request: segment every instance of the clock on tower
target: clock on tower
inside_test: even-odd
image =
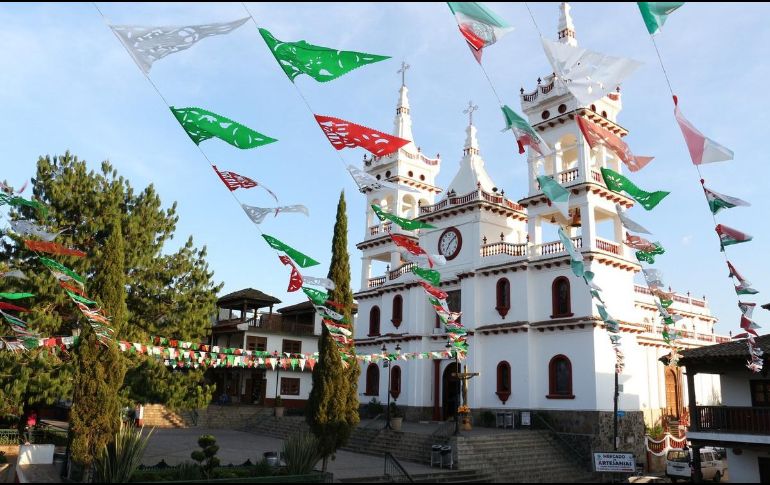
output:
[[[439,254],[443,255],[448,260],[453,260],[459,253],[462,247],[462,237],[460,231],[454,227],[450,227],[443,232],[439,238],[438,247]]]

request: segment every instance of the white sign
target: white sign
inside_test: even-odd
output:
[[[531,426],[531,416],[530,412],[526,411],[522,411],[520,415],[521,422],[521,426]]]
[[[633,473],[636,471],[635,457],[632,453],[612,452],[601,452],[597,453],[594,453],[595,472]]]

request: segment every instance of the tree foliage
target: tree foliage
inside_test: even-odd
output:
[[[318,438],[321,454],[324,458],[324,469],[328,457],[333,456],[336,450],[348,442],[351,432],[359,422],[359,406],[357,386],[360,371],[358,365],[354,362],[345,370],[337,345],[330,336],[328,330],[323,326],[319,346],[319,358],[313,372],[313,386],[309,399],[306,418],[314,435]],[[343,191],[339,199],[332,243],[332,256],[328,276],[335,283],[336,289],[330,292],[330,299],[342,305],[340,312],[352,326],[352,314],[353,300],[349,259],[347,248],[347,226],[346,205]]]

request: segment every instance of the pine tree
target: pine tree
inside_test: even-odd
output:
[[[327,329],[323,326],[319,346],[319,358],[313,372],[313,386],[309,399],[306,417],[312,431],[319,440],[321,453],[324,458],[323,465],[325,471],[329,455],[333,456],[335,451],[347,443],[353,430],[359,422],[359,405],[357,387],[360,370],[356,362],[352,361],[345,370],[336,342],[331,338]],[[342,191],[338,204],[332,243],[332,256],[328,276],[335,284],[336,288],[330,292],[330,299],[342,305],[340,312],[350,324],[352,329],[352,317],[353,297],[351,289],[351,278],[347,240],[347,222],[345,197]]]
[[[165,210],[152,185],[138,192],[105,161],[99,170],[89,170],[85,162],[70,154],[57,157],[41,157],[38,161],[32,196],[49,207],[48,217],[43,219],[40,213],[26,207],[10,212],[11,220],[30,219],[54,231],[64,230],[55,242],[87,251],[86,258],[56,257],[59,261],[87,278],[89,294],[97,299],[101,296],[98,289],[99,269],[105,267],[106,245],[115,215],[119,215],[124,239],[124,273],[127,283],[126,316],[117,336],[122,340],[149,343],[149,336],[156,335],[191,341],[204,341],[210,327],[210,316],[215,313],[216,294],[222,286],[214,284],[206,260],[206,250],[196,248],[191,237],[176,251],[164,252],[164,247],[174,236],[177,220],[175,204]],[[23,315],[32,330],[42,335],[70,335],[84,318],[51,275],[24,246],[22,237],[8,230],[0,240],[0,261],[8,267],[24,269],[29,280],[3,279],[3,291],[26,291],[36,294],[27,305],[33,312]],[[72,395],[72,357],[51,355],[49,350],[3,355],[0,368],[0,409],[19,414],[27,404],[51,404],[60,398],[69,399]],[[173,372],[151,361],[153,357],[137,355],[125,356],[129,369],[121,395],[125,400],[169,404],[178,409],[191,409],[210,399],[213,388],[202,384],[202,371]],[[5,371],[11,369],[37,369],[35,374]],[[151,368],[151,388],[141,374]],[[6,332],[0,321],[0,335]]]
[[[119,429],[120,419],[120,406],[119,393],[126,372],[123,357],[115,342],[102,343],[93,329],[85,323],[83,335],[77,351],[71,424],[73,435],[72,451],[74,460],[84,465],[90,465],[102,448],[110,442]],[[112,328],[119,334],[127,322],[124,244],[120,214],[115,214],[109,237],[104,248],[103,264],[95,273],[91,291],[102,304],[103,314],[110,316]]]

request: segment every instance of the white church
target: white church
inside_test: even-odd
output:
[[[469,353],[460,363],[463,371],[480,373],[468,385],[468,404],[473,411],[540,410],[573,417],[581,413],[613,415],[615,353],[584,281],[572,275],[569,257],[556,233],[557,224],[570,228],[573,243],[582,253],[614,317],[620,321],[625,368],[620,377],[619,410],[639,414],[649,426],[662,417],[685,418],[687,398],[680,368],[666,366],[658,360],[671,351],[661,337],[662,323],[650,292],[640,278],[641,267],[630,248],[623,245],[624,233],[615,205],[629,209],[635,201],[606,189],[599,171],[602,166],[623,173],[622,161],[604,147],[590,148],[576,122],[579,116],[620,136],[629,134],[617,119],[622,107],[620,90],[584,107],[550,73],[529,93],[521,91],[521,110],[554,153],[546,157],[528,150],[528,191],[518,202],[509,200],[486,171],[476,126],[468,124],[464,144],[451,166],[457,173],[445,190],[435,185],[442,160],[426,156],[412,142],[389,156],[365,158],[364,169],[375,178],[399,183],[399,189],[382,188],[367,191],[367,216],[363,241],[356,245],[362,256],[361,289],[355,296],[359,306],[354,342],[360,354],[378,353],[384,344],[387,351],[416,352],[446,351],[447,335],[411,269],[413,263],[405,262],[386,231],[410,237],[428,252],[442,254],[448,263],[437,268],[443,277],[439,288],[448,293],[450,310],[463,313],[460,321],[468,330]],[[445,420],[454,415],[459,404],[455,359],[396,361],[387,369],[381,363],[363,363],[359,385],[360,402],[387,401],[388,390],[410,419]],[[682,317],[676,324],[679,348],[692,348],[730,340],[714,334],[715,320],[705,299],[677,293],[669,312]],[[535,177],[548,174],[571,192],[569,219],[545,198]],[[414,141],[407,86],[400,86],[393,135]],[[416,218],[436,227],[409,232],[389,223],[381,224],[371,209],[373,203],[401,217]],[[561,43],[578,45],[568,4],[562,4],[557,37]],[[698,396],[710,396],[711,405],[720,400],[718,376],[697,375]],[[664,256],[658,266],[664,272],[677,270]],[[371,274],[374,262],[388,266],[384,274]]]

